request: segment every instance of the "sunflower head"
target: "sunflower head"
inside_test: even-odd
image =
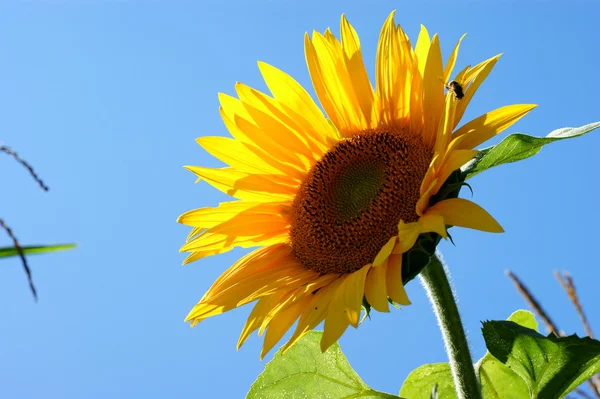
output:
[[[414,48],[402,28],[394,23],[393,12],[383,25],[378,44],[375,69],[375,87],[371,84],[364,66],[359,37],[343,15],[341,19],[341,41],[329,31],[305,36],[305,51],[308,68],[322,111],[302,86],[285,73],[265,63],[258,63],[271,95],[267,95],[242,84],[236,84],[237,98],[220,94],[221,116],[232,137],[202,137],[197,140],[204,149],[230,166],[223,168],[187,167],[201,179],[236,199],[213,208],[196,209],[181,215],[178,222],[194,227],[181,251],[190,252],[184,263],[228,251],[236,247],[260,247],[242,258],[221,275],[186,318],[194,325],[206,318],[254,301],[255,305],[238,341],[238,348],[254,330],[265,335],[262,358],[296,322],[295,330],[286,348],[324,321],[324,331],[321,346],[325,351],[349,326],[358,327],[362,306],[388,313],[390,303],[410,305],[403,286],[426,266],[440,239],[448,237],[447,230],[451,225],[501,233],[501,226],[481,207],[457,196],[464,179],[459,168],[478,154],[474,148],[513,124],[535,106],[511,105],[487,113],[457,128],[469,102],[500,56],[496,56],[452,75],[462,37],[444,65],[437,35],[431,37],[423,26]]]

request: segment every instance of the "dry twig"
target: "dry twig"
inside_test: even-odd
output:
[[[31,272],[29,267],[27,261],[26,257],[16,237],[13,233],[9,226],[5,223],[3,219],[0,219],[0,226],[5,230],[12,240],[14,246],[18,253],[21,260],[28,279],[29,285],[35,300],[37,303],[37,294],[32,278]]]
[[[519,292],[534,311],[542,320],[546,326],[547,330],[553,333],[557,337],[561,335],[556,325],[527,288],[510,270],[506,270],[505,273],[513,282]],[[576,295],[575,288],[571,277],[565,272],[565,280],[562,280],[560,275],[556,272],[555,273],[556,277],[567,292],[569,297],[575,306],[583,322],[587,332],[592,338],[591,329],[584,314],[579,301]],[[600,389],[596,378],[592,377],[587,381],[596,397],[600,399]],[[586,398],[591,399],[589,395],[578,388],[575,392]]]
[[[49,189],[41,179],[30,164],[19,156],[12,148],[0,144],[0,151],[1,151],[9,155],[26,168],[30,173],[34,179],[40,186],[44,191],[48,191]]]
[[[569,299],[573,304],[581,320],[586,333],[590,338],[594,338],[594,335],[592,331],[586,316],[582,308],[581,304],[577,295],[574,283],[572,278],[569,273],[563,272],[562,276],[557,270],[553,273],[561,285],[568,295]]]
[[[555,276],[567,294],[568,297],[574,306],[582,322],[585,332],[591,338],[595,338],[586,316],[582,308],[581,304],[577,295],[575,286],[571,275],[567,272],[563,272],[562,276],[558,271],[554,271]],[[595,375],[588,382],[592,388],[597,397],[600,397],[600,379]]]
[[[584,391],[580,389],[576,389],[575,392],[580,395],[585,399],[594,399],[589,394]]]
[[[534,311],[542,320],[546,326],[547,330],[553,333],[558,337],[560,334],[558,329],[555,323],[551,320],[549,316],[544,310],[539,303],[533,296],[527,288],[510,270],[506,270],[505,273],[513,282],[519,292]]]

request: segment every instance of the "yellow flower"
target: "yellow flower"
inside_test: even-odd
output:
[[[201,208],[181,215],[178,222],[194,227],[181,251],[191,252],[185,263],[228,251],[236,247],[260,247],[236,262],[220,276],[187,317],[193,327],[202,320],[252,302],[256,302],[239,339],[238,348],[253,331],[266,332],[262,358],[297,320],[297,326],[285,349],[324,320],[323,351],[336,341],[350,325],[357,328],[364,298],[376,311],[389,312],[388,299],[399,305],[410,305],[402,282],[402,255],[411,249],[421,233],[435,233],[447,238],[446,226],[459,226],[491,232],[503,232],[501,226],[480,206],[461,198],[430,201],[453,172],[477,154],[474,148],[510,126],[535,107],[531,105],[511,105],[487,113],[455,129],[471,99],[500,56],[495,56],[473,67],[464,68],[452,78],[462,87],[465,96],[444,88],[451,78],[461,40],[443,66],[439,40],[422,27],[414,49],[404,31],[394,21],[392,12],[381,29],[376,59],[376,84],[373,90],[364,65],[358,36],[345,17],[341,17],[341,42],[329,31],[305,36],[305,54],[310,75],[324,114],[301,85],[285,73],[265,63],[258,64],[272,97],[240,83],[236,84],[237,99],[220,93],[221,115],[233,138],[201,137],[197,141],[208,152],[231,166],[223,168],[187,167],[201,179],[237,199],[214,208]]]

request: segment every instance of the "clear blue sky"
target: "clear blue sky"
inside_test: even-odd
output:
[[[194,185],[195,177],[181,167],[186,164],[220,165],[196,145],[195,138],[202,135],[228,135],[218,115],[217,92],[232,93],[236,80],[265,90],[255,61],[264,60],[291,74],[312,92],[303,56],[303,32],[330,27],[338,33],[340,13],[345,13],[360,34],[369,71],[373,71],[376,43],[381,25],[391,9],[398,9],[397,18],[414,42],[421,23],[440,35],[445,58],[462,33],[468,32],[457,65],[473,64],[503,51],[503,57],[470,106],[467,116],[474,117],[505,104],[538,103],[539,107],[510,130],[542,136],[562,126],[579,126],[600,119],[599,80],[600,7],[597,2],[523,1],[478,2],[408,1],[159,1],[3,1],[0,10],[0,139],[33,163],[52,190],[44,194],[21,167],[6,156],[0,157],[3,180],[0,214],[11,225],[23,244],[77,242],[79,247],[73,251],[29,258],[41,300],[34,304],[18,259],[0,261],[0,398],[126,398],[205,397],[242,398],[266,362],[258,360],[262,338],[253,336],[238,353],[234,348],[250,307],[239,309],[190,329],[182,320],[214,279],[245,251],[240,250],[183,267],[178,250],[189,229],[174,222],[181,212],[221,202],[225,197],[203,184]],[[481,319],[503,319],[524,305],[503,272],[510,267],[529,284],[566,331],[582,333],[578,320],[551,273],[556,268],[572,272],[592,323],[600,334],[600,314],[591,305],[598,302],[599,261],[593,257],[600,217],[597,206],[599,131],[585,137],[551,145],[531,160],[495,169],[473,179],[474,200],[490,211],[504,226],[507,233],[498,235],[454,229],[455,246],[441,246],[450,265],[475,357],[485,353],[479,330]],[[349,329],[340,342],[355,370],[375,389],[396,393],[409,371],[424,363],[446,360],[433,314],[420,285],[416,280],[407,287],[414,305],[388,314],[377,314],[357,330]],[[0,245],[9,245],[9,239],[0,235]]]

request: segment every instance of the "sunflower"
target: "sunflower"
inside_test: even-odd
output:
[[[298,81],[272,66],[261,62],[259,67],[272,96],[237,82],[235,87],[238,98],[220,94],[220,115],[233,138],[201,137],[196,140],[206,151],[230,166],[222,168],[186,167],[201,179],[237,200],[186,212],[177,221],[193,228],[181,252],[190,252],[184,263],[226,252],[236,247],[258,247],[222,273],[186,318],[194,326],[206,318],[255,302],[238,342],[238,349],[253,331],[266,332],[261,359],[297,321],[296,327],[284,350],[324,321],[321,349],[325,351],[351,326],[358,327],[363,304],[380,312],[389,312],[389,304],[410,305],[403,283],[403,256],[427,233],[446,239],[448,226],[458,226],[490,232],[503,232],[501,227],[483,208],[463,198],[438,198],[450,175],[478,154],[474,148],[502,131],[528,113],[535,105],[511,105],[494,110],[456,128],[474,94],[499,59],[499,55],[456,73],[449,86],[462,37],[444,66],[437,34],[431,37],[423,26],[414,48],[400,26],[395,24],[392,11],[382,28],[377,48],[374,89],[365,70],[358,34],[342,14],[340,41],[328,30],[305,37],[305,57],[314,88],[325,115]]]

